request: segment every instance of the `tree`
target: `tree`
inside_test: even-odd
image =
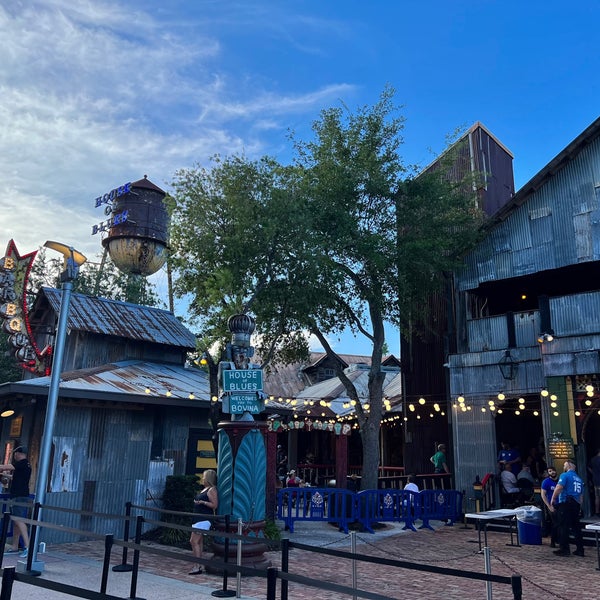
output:
[[[152,306],[158,306],[160,302],[153,284],[143,277],[132,277],[119,271],[109,258],[105,264],[89,262],[83,264],[73,286],[73,290],[79,293]],[[47,258],[45,247],[40,247],[34,261],[27,282],[26,299],[28,311],[30,310],[40,289],[44,287],[61,287],[60,275],[64,268],[64,260],[59,257]],[[23,374],[8,337],[4,332],[0,331],[0,382],[17,381],[21,379]]]
[[[159,306],[161,303],[154,286],[146,277],[129,275],[118,270],[106,253],[98,263],[88,259],[81,267],[78,276],[73,283],[73,291],[78,293],[151,306]],[[46,249],[41,247],[33,264],[29,279],[29,296],[33,298],[42,286],[61,288],[60,275],[64,268],[64,259],[59,257],[46,258]]]
[[[0,383],[15,381],[19,381],[22,377],[22,371],[14,357],[15,348],[12,347],[9,342],[9,336],[1,330],[0,332]]]
[[[463,185],[449,182],[444,168],[418,177],[403,164],[399,151],[404,120],[393,102],[394,90],[387,88],[374,106],[361,108],[351,114],[345,107],[324,110],[313,126],[314,138],[307,142],[295,141],[296,159],[293,165],[285,167],[268,158],[253,163],[241,158],[219,159],[212,170],[198,169],[179,173],[176,183],[174,218],[180,269],[179,292],[192,293],[199,313],[206,312],[205,323],[224,318],[229,309],[251,310],[274,349],[307,330],[318,338],[329,356],[337,356],[327,339],[347,328],[368,338],[372,348],[367,398],[359,398],[355,387],[340,367],[338,374],[350,398],[357,399],[356,413],[363,445],[363,487],[376,488],[379,462],[379,430],[384,409],[382,360],[385,343],[385,320],[402,327],[410,314],[418,309],[419,300],[440,285],[443,273],[455,267],[461,255],[477,239],[482,217]]]
[[[266,364],[275,356],[281,361],[291,361],[307,354],[307,342],[294,318],[286,287],[295,270],[298,278],[303,260],[301,252],[309,252],[298,241],[309,226],[306,214],[300,202],[291,201],[296,171],[294,167],[284,167],[267,157],[254,162],[238,155],[224,159],[216,156],[211,170],[200,167],[178,171],[175,176],[171,233],[172,266],[178,276],[174,285],[175,295],[182,296],[189,294],[191,298],[189,317],[197,323],[200,330],[200,351],[205,352],[210,366],[219,361],[228,335],[227,319],[233,314],[252,310],[256,317],[259,340],[258,351]]]

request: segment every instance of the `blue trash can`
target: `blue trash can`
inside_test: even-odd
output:
[[[517,512],[517,523],[519,542],[524,545],[542,545],[542,510],[534,506],[523,506],[515,509]]]

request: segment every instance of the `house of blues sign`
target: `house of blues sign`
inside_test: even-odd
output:
[[[43,349],[39,348],[33,336],[29,320],[27,298],[27,288],[28,280],[37,251],[21,256],[13,240],[9,241],[5,255],[0,260],[0,317],[3,331],[8,334],[9,343],[14,352],[14,356],[23,368],[35,373],[46,375],[50,373],[50,364],[51,348],[48,346]]]

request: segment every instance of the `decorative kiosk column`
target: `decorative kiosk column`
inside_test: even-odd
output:
[[[242,545],[242,564],[262,569],[270,566],[270,562],[263,554],[269,548],[260,538],[264,538],[267,479],[267,423],[255,421],[253,415],[263,413],[265,396],[263,392],[263,371],[249,362],[255,351],[249,340],[255,328],[254,318],[241,314],[230,317],[228,326],[232,334],[232,341],[227,346],[227,360],[219,363],[219,381],[222,388],[222,412],[231,414],[231,420],[219,423],[218,436],[218,474],[219,515],[231,514],[231,531],[237,532],[237,522],[241,518],[244,525],[243,533],[248,539]],[[215,555],[224,555],[224,546],[215,543]],[[236,543],[230,545],[229,558],[236,556]]]

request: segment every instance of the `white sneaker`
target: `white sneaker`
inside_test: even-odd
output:
[[[28,554],[28,550],[26,547],[21,554],[20,553],[19,558],[27,558]]]

